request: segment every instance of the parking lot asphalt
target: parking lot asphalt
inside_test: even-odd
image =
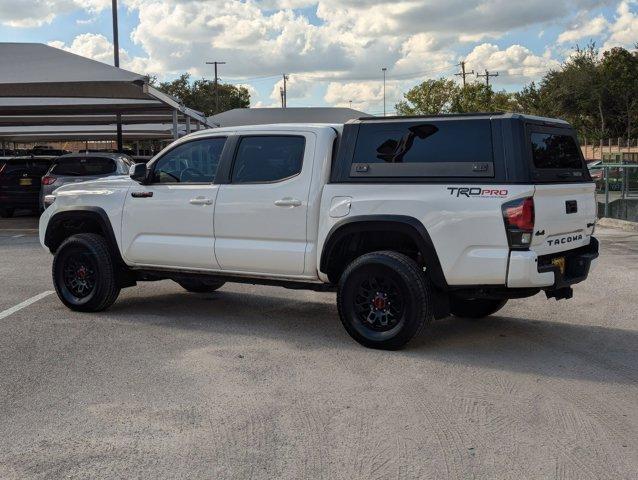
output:
[[[246,478],[593,479],[636,479],[638,465],[638,233],[598,229],[603,255],[588,281],[576,286],[572,301],[546,300],[543,295],[511,302],[496,316],[479,321],[451,318],[440,320],[402,352],[370,351],[353,342],[340,325],[332,294],[288,290],[284,288],[229,284],[213,294],[188,294],[172,281],[146,283],[124,291],[112,309],[96,315],[68,311],[51,292],[51,257],[40,247],[29,220],[2,221],[0,228],[0,359],[0,479],[115,478]],[[16,306],[30,299],[34,302],[14,312]]]

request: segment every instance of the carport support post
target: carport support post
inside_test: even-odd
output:
[[[186,116],[186,133],[189,134],[191,133],[191,118],[188,116]]]
[[[605,192],[605,198],[604,213],[604,217],[608,217],[609,211],[609,168],[608,166],[604,166],[604,170]]]
[[[117,113],[117,117],[116,121],[117,123],[116,127],[117,145],[117,149],[118,153],[122,153],[123,151],[123,139],[122,130],[121,115]]]
[[[173,128],[172,127],[173,133],[173,139],[176,140],[179,138],[178,131],[178,119],[177,110],[173,110],[172,112],[172,116]]]

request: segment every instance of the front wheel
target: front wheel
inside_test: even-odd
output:
[[[475,319],[483,318],[498,312],[507,303],[507,299],[484,299],[478,298],[474,299],[452,298],[451,299],[450,311],[454,316]]]
[[[95,312],[105,310],[114,303],[120,292],[116,277],[116,267],[107,243],[103,237],[96,234],[89,233],[74,235],[65,240],[56,252],[53,263],[53,281],[57,295],[64,304],[72,310],[87,312]]]
[[[432,320],[431,294],[429,281],[415,261],[405,255],[390,251],[381,251],[366,254],[354,260],[346,269],[342,275],[338,286],[337,303],[340,318],[346,330],[353,339],[367,347],[381,349],[394,350],[402,348]]]

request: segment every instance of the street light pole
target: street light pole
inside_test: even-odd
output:
[[[386,75],[387,69],[388,68],[384,67],[382,68],[383,74],[383,115],[385,118],[386,114]]]
[[[118,20],[118,9],[117,0],[112,0],[113,41],[114,49],[114,66],[118,69],[120,65],[119,52],[119,43]],[[121,153],[123,150],[123,139],[122,130],[121,113],[116,113],[116,125],[117,147],[117,151]]]

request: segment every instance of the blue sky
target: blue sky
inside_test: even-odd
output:
[[[467,59],[469,69],[497,71],[501,75],[493,80],[495,88],[512,90],[539,78],[550,68],[557,68],[576,44],[584,45],[592,39],[603,48],[620,45],[631,49],[638,40],[638,6],[635,0],[611,1],[577,0],[398,0],[119,0],[121,61],[125,68],[170,79],[187,70],[195,77],[212,76],[212,69],[203,64],[207,60],[222,60],[228,63],[219,69],[223,81],[248,85],[254,106],[277,105],[281,72],[290,74],[288,106],[329,105],[353,106],[375,114],[382,110],[382,67],[388,67],[387,101],[389,111],[407,89],[429,77],[452,76],[460,59]],[[46,43],[106,62],[113,58],[110,0],[0,0],[0,41]]]

